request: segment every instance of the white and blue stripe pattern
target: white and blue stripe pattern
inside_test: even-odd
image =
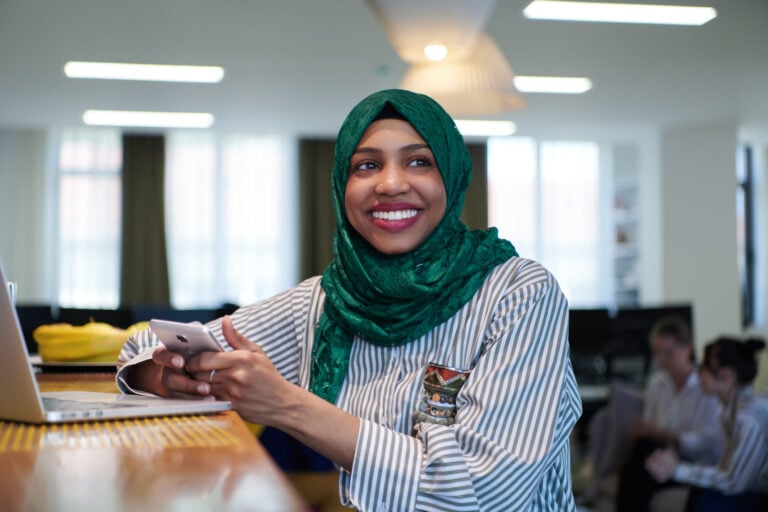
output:
[[[677,481],[709,489],[714,489],[727,494],[737,494],[747,492],[768,494],[768,399],[754,394],[750,387],[741,389],[736,398],[723,413],[727,442],[722,459],[717,465],[703,465],[680,463],[675,470],[673,477]]]
[[[469,302],[450,319],[417,340],[398,347],[378,347],[355,338],[348,374],[337,405],[362,419],[352,471],[341,471],[340,490],[343,504],[359,510],[532,511],[575,511],[570,478],[569,436],[582,408],[569,359],[567,337],[567,303],[552,275],[534,261],[514,257],[496,268]],[[317,276],[272,299],[240,309],[231,317],[238,330],[263,347],[283,376],[308,388],[311,347],[324,296]],[[472,371],[458,395],[455,425],[413,424],[412,415],[422,397],[422,378],[429,362]],[[130,341],[120,358],[123,363],[156,343],[143,332]],[[220,336],[220,322],[210,324]]]

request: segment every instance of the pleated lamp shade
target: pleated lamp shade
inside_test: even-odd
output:
[[[475,44],[477,37],[483,30],[488,19],[496,4],[496,0],[367,0],[370,6],[379,19],[400,58],[410,63],[430,62],[424,54],[424,48],[431,44],[440,44],[446,47],[447,51],[446,61],[460,60],[466,58]]]
[[[479,116],[504,113],[522,108],[526,104],[515,87],[513,70],[493,40],[485,34],[479,34],[473,49],[466,59],[459,61],[429,62],[412,64],[400,84],[401,88],[429,95],[437,101],[453,116]]]

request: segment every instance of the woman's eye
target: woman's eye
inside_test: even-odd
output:
[[[427,167],[432,165],[430,161],[426,159],[422,158],[415,158],[409,162],[408,166],[413,167]]]
[[[365,161],[354,164],[353,163],[352,169],[356,171],[361,171],[372,170],[377,168],[377,166],[374,162],[368,161]]]

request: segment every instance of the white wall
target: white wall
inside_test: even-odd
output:
[[[664,264],[662,249],[662,230],[664,211],[664,206],[659,199],[659,192],[661,188],[661,178],[660,135],[656,132],[639,140],[641,148],[638,165],[639,169],[639,210],[641,218],[640,227],[640,298],[641,304],[656,305],[663,304],[665,300],[663,287],[662,270]]]
[[[1,129],[0,134],[0,256],[7,278],[19,282],[18,299],[24,302],[49,302],[52,297],[52,269],[46,267],[46,252],[53,250],[53,232],[47,231],[53,223],[44,220],[55,211],[54,195],[50,190],[50,182],[47,178],[47,164],[48,152],[47,135],[42,131]]]
[[[661,225],[661,276],[663,299],[667,302],[692,302],[694,307],[694,331],[699,348],[721,333],[740,333],[740,304],[737,263],[735,158],[737,142],[737,127],[735,123],[714,122],[671,127],[662,130],[660,142],[660,161],[659,206],[662,210]]]

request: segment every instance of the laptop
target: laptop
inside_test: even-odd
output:
[[[211,413],[231,409],[231,403],[222,401],[174,399],[82,391],[70,391],[40,393],[15,308],[11,303],[6,279],[0,263],[0,395],[0,419],[34,423],[58,423],[123,418]]]

